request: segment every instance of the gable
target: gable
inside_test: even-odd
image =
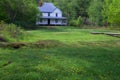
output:
[[[62,14],[62,11],[60,9],[56,8],[53,12],[53,13],[57,13]]]

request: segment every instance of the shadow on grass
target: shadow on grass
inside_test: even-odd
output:
[[[41,30],[42,31],[42,30],[47,32],[67,32],[67,31],[70,31],[74,29],[81,29],[77,27],[72,27],[72,26],[38,26],[38,27],[36,27],[36,29],[34,29],[34,30]],[[33,29],[32,30],[33,30]],[[29,30],[30,31],[30,30]]]
[[[36,30],[41,30],[49,32],[62,32],[67,31],[65,29],[67,28],[63,26],[39,26],[41,27],[37,27]],[[62,28],[61,29],[61,27],[62,27]]]

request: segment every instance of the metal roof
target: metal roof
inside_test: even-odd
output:
[[[42,12],[44,12],[48,13],[49,11],[49,13],[53,12],[56,8],[53,4],[54,3],[43,3],[43,4],[40,8],[39,6],[39,10]]]
[[[42,17],[40,18],[47,19],[68,19],[65,17]]]

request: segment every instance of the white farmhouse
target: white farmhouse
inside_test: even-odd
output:
[[[39,17],[37,20],[36,24],[39,25],[67,25],[67,18],[62,16],[62,12],[59,8],[55,7],[52,3],[43,3],[43,5],[39,7],[39,11],[42,13],[42,17]]]

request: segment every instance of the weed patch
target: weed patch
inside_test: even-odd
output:
[[[0,42],[7,42],[5,41],[9,42],[13,42],[21,40],[25,37],[25,31],[18,26],[14,24],[7,24],[3,22],[0,22]]]
[[[64,46],[66,45],[61,42],[56,40],[38,40],[40,41],[28,43],[24,42],[12,42],[14,43],[6,42],[2,42],[0,43],[0,47],[5,48],[11,48],[18,49],[22,47],[33,48],[51,48],[60,46]]]
[[[64,44],[59,41],[55,40],[41,40],[31,44],[34,45],[32,46],[39,48],[47,48],[54,47],[63,46]]]

